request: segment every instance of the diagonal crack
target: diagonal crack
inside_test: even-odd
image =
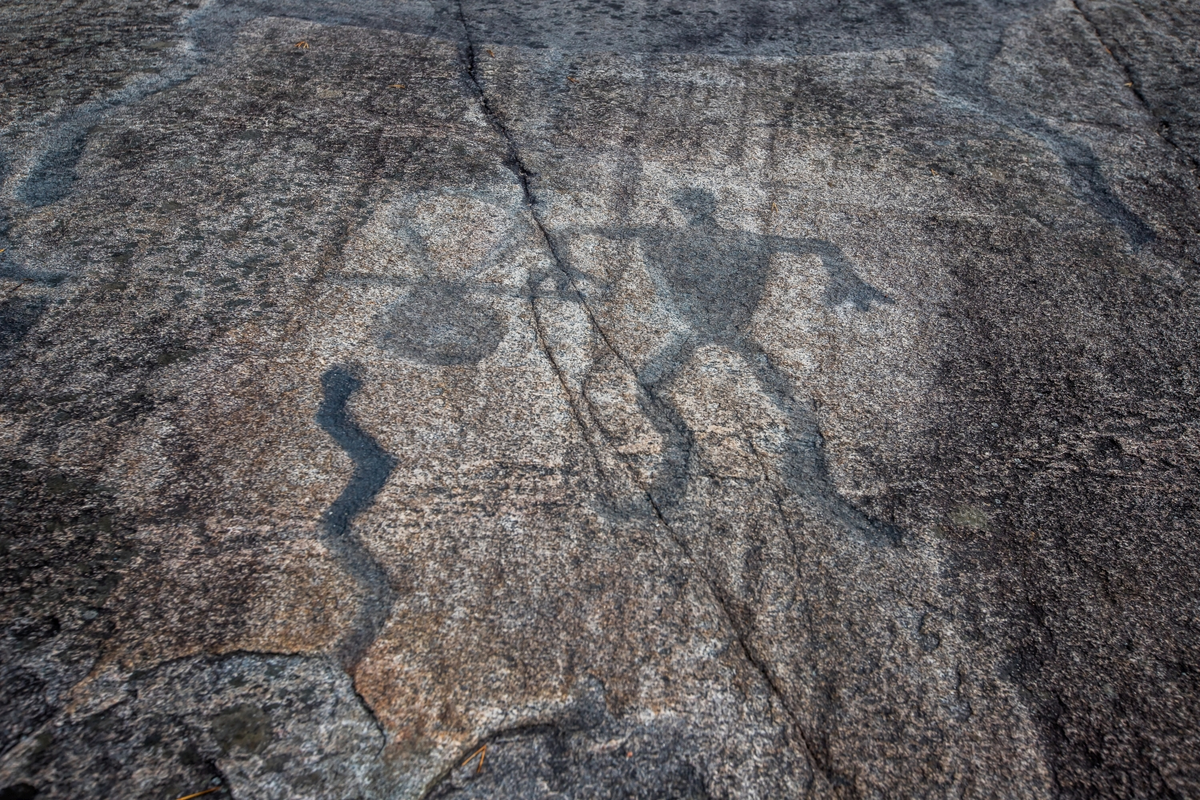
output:
[[[798,714],[792,707],[766,661],[757,651],[750,640],[751,632],[738,623],[732,611],[733,603],[726,593],[702,570],[698,569],[702,579],[717,602],[735,637],[743,657],[756,670],[791,722],[790,729],[799,741],[812,767],[820,772],[828,784],[833,784],[834,776],[827,761],[819,756],[802,724]],[[642,487],[647,499],[657,519],[668,532],[676,545],[690,562],[699,568],[699,563],[692,554],[690,546],[665,517],[659,505],[648,490]]]
[[[457,18],[462,28],[464,37],[464,58],[467,77],[484,114],[505,143],[505,166],[513,172],[521,189],[523,199],[533,222],[556,267],[563,271],[562,260],[535,208],[536,202],[528,179],[534,174],[524,165],[512,135],[492,106],[477,75],[476,64],[476,45],[471,35],[461,0],[457,4]],[[566,373],[550,345],[542,315],[536,302],[535,279],[531,276],[528,288],[528,298],[533,318],[535,333],[540,348],[546,356],[567,400],[568,407],[600,476],[604,475],[604,464],[599,447],[593,440],[594,426],[588,424],[574,394],[571,390]],[[588,314],[593,326],[596,321]]]
[[[555,266],[562,273],[563,282],[568,286],[607,349],[628,369],[636,376],[636,372],[621,352],[613,345],[583,293],[576,284],[564,258],[549,233],[538,211],[538,201],[531,188],[530,179],[537,176],[526,165],[521,157],[513,135],[499,115],[492,107],[476,71],[476,45],[472,39],[461,1],[458,1],[458,19],[464,31],[466,67],[471,84],[485,114],[506,145],[505,166],[514,172],[521,188],[524,200],[534,224]],[[638,381],[643,391],[652,396],[652,392]]]
[[[569,288],[605,347],[634,377],[641,393],[657,408],[664,403],[654,390],[640,379],[637,371],[610,339],[573,275],[539,214],[537,198],[532,189],[530,179],[537,176],[524,163],[513,135],[491,104],[477,73],[476,48],[461,0],[457,0],[457,18],[463,30],[466,72],[483,112],[505,143],[505,164],[516,176],[532,220],[556,268],[561,274],[561,284]],[[719,607],[737,641],[743,657],[756,670],[791,722],[790,729],[798,738],[810,763],[829,783],[833,782],[829,767],[812,746],[797,714],[791,707],[768,665],[749,640],[750,632],[737,622],[730,599],[699,565],[687,541],[668,520],[650,488],[642,484],[625,455],[617,451],[618,457],[644,495],[655,517],[687,560],[692,563]],[[589,429],[563,371],[546,337],[531,286],[530,299],[539,344],[550,362],[566,396],[573,415],[598,466],[602,471],[602,464],[597,445],[590,440]]]
[[[1173,138],[1170,121],[1157,114],[1146,96],[1139,80],[1130,64],[1118,57],[1117,52],[1123,48],[1115,41],[1110,43],[1092,17],[1077,0],[1071,0],[1073,6],[1089,27],[1094,36],[1116,65],[1120,68],[1126,79],[1125,83],[1143,107],[1148,115],[1158,124],[1154,126],[1155,134],[1180,154],[1185,159],[1194,175],[1200,172],[1200,162]]]

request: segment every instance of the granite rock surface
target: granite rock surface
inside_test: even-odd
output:
[[[1200,93],[1200,9],[1166,0],[934,0],[930,2],[657,0],[204,0],[8,0],[0,15],[0,799],[105,797],[374,798],[942,798],[1200,797]]]

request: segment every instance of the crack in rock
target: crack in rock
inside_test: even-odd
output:
[[[529,179],[534,176],[521,159],[514,137],[491,105],[476,71],[475,43],[472,38],[461,0],[458,4],[458,19],[464,31],[467,73],[484,113],[506,143],[506,164],[516,176],[531,217],[566,287],[570,288],[587,316],[590,324],[606,347],[636,379],[638,374],[610,340],[584,295],[575,284],[570,270],[536,210],[537,199],[532,190]],[[735,637],[743,656],[761,677],[769,691],[778,701],[791,720],[791,728],[800,740],[812,766],[831,782],[833,777],[828,768],[816,755],[799,721],[763,662],[754,655],[746,639],[747,635],[736,623],[729,600],[718,589],[711,577],[699,568],[688,544],[669,522],[650,488],[642,486],[642,490],[657,520],[662,525],[685,558],[693,565],[716,602]],[[588,427],[577,408],[565,376],[553,355],[544,335],[539,315],[535,306],[534,313],[539,342],[551,363],[566,396],[568,403],[597,464],[601,463],[588,435]],[[662,407],[665,403],[638,378],[639,391],[656,407]],[[619,459],[629,469],[628,459],[620,454]]]
[[[1200,168],[1200,162],[1178,143],[1171,134],[1170,122],[1155,112],[1151,105],[1130,65],[1120,59],[1112,48],[1115,43],[1111,43],[1089,13],[1080,5],[1079,0],[1072,0],[1072,6],[1085,22],[1106,53],[1121,70],[1126,79],[1127,86],[1143,107],[1147,114],[1158,123],[1154,128],[1155,134],[1167,144],[1174,149],[1185,159],[1194,174]]]

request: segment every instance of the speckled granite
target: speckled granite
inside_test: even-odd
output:
[[[1200,374],[1198,11],[1188,3],[1138,2],[443,2],[14,0],[0,7],[0,554],[0,798],[237,798],[664,797],[675,798],[1200,797]]]

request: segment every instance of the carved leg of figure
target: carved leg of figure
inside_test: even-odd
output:
[[[803,498],[824,514],[874,544],[899,545],[901,532],[893,526],[873,520],[842,498],[830,478],[824,448],[824,440],[819,430],[810,401],[797,401],[791,381],[756,342],[740,339],[730,345],[742,354],[753,368],[760,386],[773,404],[785,414],[788,421],[789,440],[784,460],[780,467],[782,481],[789,491]]]
[[[1154,230],[1113,191],[1103,173],[1099,158],[1087,143],[1073,137],[1027,110],[1015,106],[995,96],[985,88],[986,74],[971,74],[974,70],[960,61],[948,60],[937,77],[937,84],[949,97],[998,123],[1023,132],[1038,139],[1061,160],[1078,198],[1093,208],[1098,214],[1125,234],[1134,250],[1153,244],[1156,238]],[[993,52],[978,63],[989,63],[997,53]]]
[[[677,408],[668,396],[670,386],[681,369],[691,359],[696,347],[689,334],[676,333],[639,372],[637,379],[643,390],[642,401],[643,411],[665,440],[662,462],[650,489],[652,499],[660,509],[666,509],[681,501],[686,491],[690,463],[695,437]]]

